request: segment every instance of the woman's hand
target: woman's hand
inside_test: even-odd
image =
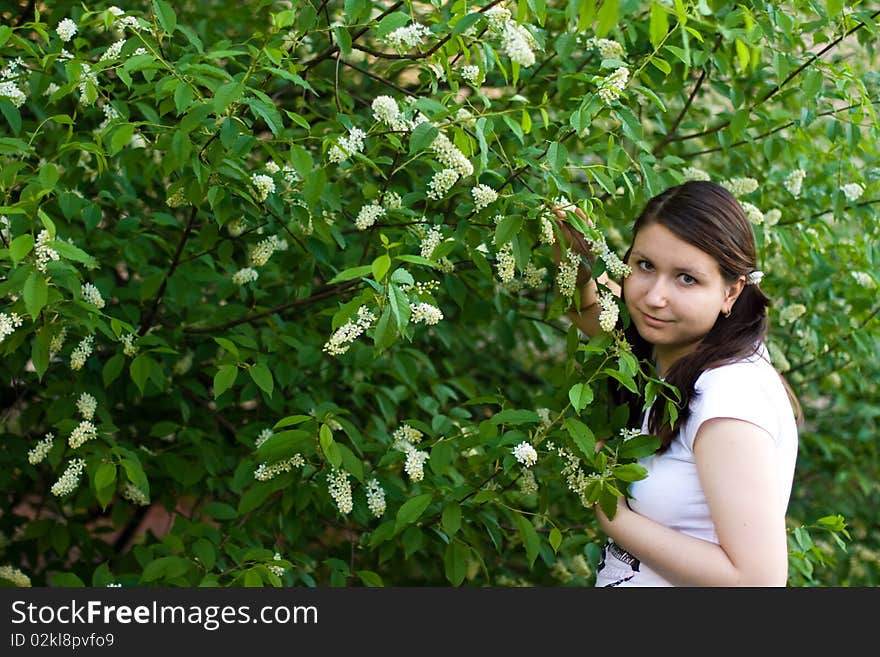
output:
[[[605,533],[613,538],[613,531],[615,524],[619,524],[622,517],[628,513],[633,513],[628,505],[624,496],[617,497],[617,505],[615,514],[613,519],[610,519],[604,512],[598,503],[594,505],[594,508],[601,527]]]
[[[591,262],[595,261],[595,256],[592,252],[591,246],[582,233],[565,221],[555,221],[567,248],[573,249],[576,253],[586,256]],[[581,262],[578,269],[577,285],[582,286],[590,277],[590,270]],[[562,246],[558,241],[553,244],[553,253],[554,261],[558,264],[562,258]],[[591,221],[580,208],[574,207],[573,212],[588,224],[593,225]],[[552,210],[559,219],[566,219],[566,210],[553,205]]]

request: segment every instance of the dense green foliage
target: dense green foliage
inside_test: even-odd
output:
[[[877,14],[858,3],[685,1],[372,2],[368,0],[233,3],[154,0],[130,11],[104,3],[52,2],[50,14],[23,0],[4,10],[0,32],[0,263],[0,367],[3,389],[0,453],[0,580],[39,585],[590,585],[602,536],[588,503],[608,505],[644,472],[633,460],[654,449],[655,438],[624,435],[633,420],[609,400],[612,384],[643,390],[671,407],[675,395],[633,358],[620,330],[628,320],[622,307],[615,329],[587,342],[566,320],[566,276],[553,263],[547,208],[571,202],[587,212],[612,253],[623,254],[632,220],[648,197],[689,177],[704,176],[731,186],[752,215],[772,307],[770,352],[800,397],[806,416],[789,518],[792,585],[872,585],[880,583],[877,320],[878,236]]]

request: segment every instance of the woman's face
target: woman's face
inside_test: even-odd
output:
[[[663,225],[655,223],[642,228],[637,234],[627,263],[633,271],[625,280],[624,297],[629,313],[640,335],[654,346],[660,372],[664,374],[677,359],[693,350],[712,328],[721,313],[728,312],[741,291],[744,283],[742,278],[734,284],[728,284],[722,276],[717,262],[712,256],[678,237]]]

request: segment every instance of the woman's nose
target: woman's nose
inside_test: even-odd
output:
[[[658,276],[654,280],[646,292],[645,299],[647,303],[654,307],[661,307],[667,304],[667,290],[666,283],[662,277]]]

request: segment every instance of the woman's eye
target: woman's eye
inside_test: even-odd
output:
[[[645,260],[640,260],[637,262],[637,266],[641,269],[645,271],[650,271],[654,268],[653,267],[650,262],[649,262]]]
[[[685,285],[695,285],[698,281],[694,278],[687,274],[681,274],[680,277],[682,281]]]

